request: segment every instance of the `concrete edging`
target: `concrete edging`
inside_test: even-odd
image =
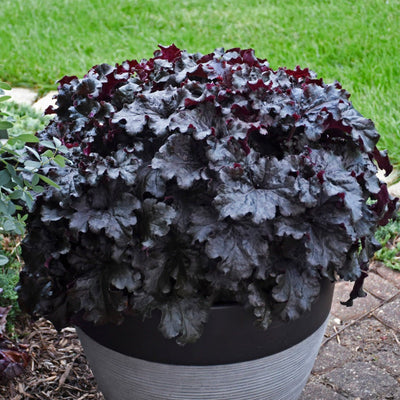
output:
[[[6,91],[5,94],[11,96],[10,100],[16,103],[21,104],[32,106],[34,110],[40,113],[44,113],[48,106],[52,105],[55,106],[56,102],[53,98],[57,93],[56,91],[52,91],[48,92],[44,97],[39,98],[37,92],[32,89],[24,88],[13,88],[9,91]]]

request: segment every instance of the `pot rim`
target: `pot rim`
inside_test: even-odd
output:
[[[198,341],[184,345],[178,345],[174,339],[165,339],[158,329],[160,313],[153,313],[151,317],[143,320],[140,316],[127,317],[121,325],[106,325],[96,326],[92,323],[81,320],[76,325],[89,336],[102,345],[120,353],[137,358],[158,363],[186,365],[208,365],[227,364],[252,360],[268,356],[285,350],[299,343],[316,331],[325,321],[329,315],[335,283],[324,277],[321,281],[320,293],[310,310],[302,314],[300,318],[290,321],[283,321],[275,317],[266,331],[256,325],[254,315],[237,304],[220,304],[212,307],[202,335]]]

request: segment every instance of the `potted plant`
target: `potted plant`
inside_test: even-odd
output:
[[[373,235],[378,226],[386,224],[397,204],[388,194],[386,186],[376,178],[377,165],[389,174],[392,168],[386,153],[377,149],[378,134],[373,123],[354,109],[345,90],[338,83],[326,84],[307,69],[271,69],[266,61],[255,57],[253,50],[219,49],[208,55],[190,54],[172,45],[156,51],[150,60],[128,61],[114,67],[104,64],[93,67],[84,78],[64,77],[59,83],[56,109],[46,110],[55,117],[39,135],[43,142],[58,140],[69,149],[70,166],[48,166],[41,172],[60,187],[49,187],[38,199],[28,221],[28,232],[23,245],[24,264],[18,289],[21,306],[32,315],[48,317],[58,329],[70,324],[77,325],[97,380],[107,399],[215,399],[297,399],[306,381],[320,344],[329,311],[333,282],[340,278],[356,282],[347,305],[363,294],[362,287],[370,258],[379,246]],[[116,372],[117,361],[133,367],[134,372]],[[269,367],[273,379],[265,376]]]

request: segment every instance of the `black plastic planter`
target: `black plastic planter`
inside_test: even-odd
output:
[[[274,400],[287,399],[294,400],[299,397],[311,370],[323,335],[331,304],[334,285],[327,280],[321,282],[321,294],[310,310],[297,320],[288,322],[274,320],[269,329],[265,331],[254,325],[254,317],[238,305],[226,305],[213,307],[202,336],[196,343],[179,346],[172,340],[165,339],[157,329],[159,319],[157,315],[143,321],[139,318],[130,318],[120,326],[109,325],[97,327],[83,322],[77,330],[99,386],[107,400],[163,400],[167,399],[248,400]]]

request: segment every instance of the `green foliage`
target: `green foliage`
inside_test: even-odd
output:
[[[5,113],[9,115],[13,120],[13,126],[8,130],[8,134],[12,136],[19,133],[30,134],[38,131],[42,129],[47,124],[51,117],[42,115],[37,112],[31,107],[27,105],[20,104],[10,101],[6,101],[1,103],[0,104],[1,110]],[[6,98],[9,96],[2,96]]]
[[[19,257],[20,249],[20,236],[25,233],[25,221],[27,217],[27,213],[32,207],[36,194],[42,192],[47,184],[56,186],[51,180],[38,173],[39,168],[52,165],[54,163],[61,166],[65,165],[66,159],[61,155],[66,149],[59,140],[47,143],[39,143],[39,139],[35,136],[35,132],[43,128],[49,118],[40,116],[30,107],[8,102],[9,96],[4,96],[4,91],[11,88],[6,84],[0,81],[0,104],[1,108],[0,117],[0,307],[12,306],[7,316],[7,330],[12,333],[13,323],[20,312],[17,302],[15,287],[18,281],[21,265]],[[45,149],[41,154],[34,146],[38,144]]]
[[[12,306],[7,316],[7,323],[6,327],[8,332],[12,334],[14,329],[14,323],[21,312],[17,300],[18,296],[15,290],[15,287],[18,282],[21,265],[20,260],[20,237],[15,235],[7,236],[0,235],[0,239],[3,248],[2,250],[8,259],[8,262],[4,265],[0,267],[0,307],[5,307]]]
[[[380,228],[377,232],[376,236],[382,245],[382,249],[375,253],[375,259],[384,262],[388,266],[396,270],[400,270],[400,218],[392,221],[387,225]]]
[[[7,84],[2,83],[0,87],[0,101],[3,106],[0,115],[0,136],[1,140],[0,147],[0,234],[12,234],[23,235],[27,213],[32,208],[35,195],[44,191],[44,184],[56,185],[53,182],[39,174],[38,170],[43,167],[54,163],[61,166],[65,166],[65,159],[61,154],[68,151],[59,140],[46,143],[40,143],[40,146],[48,150],[40,154],[34,146],[40,141],[35,135],[36,130],[44,126],[46,119],[38,117],[31,108],[12,105],[5,106],[4,100],[8,100],[9,96],[2,96],[4,93],[3,89],[9,89]],[[8,258],[0,247],[0,266],[7,264]]]
[[[0,235],[0,240],[9,260],[7,264],[0,267],[0,385],[4,384],[9,380],[22,374],[27,366],[30,358],[29,354],[18,343],[18,338],[14,325],[17,320],[22,314],[18,304],[15,288],[17,282],[19,278],[20,263],[19,258],[21,237],[17,236],[8,236]]]

